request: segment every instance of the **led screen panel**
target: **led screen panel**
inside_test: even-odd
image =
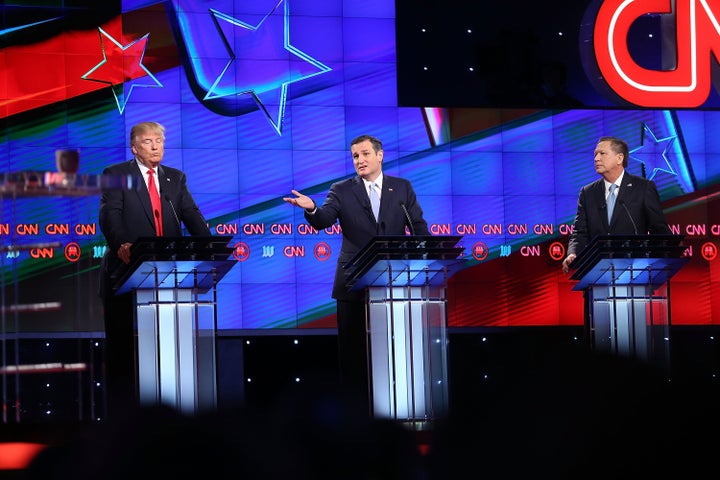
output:
[[[582,296],[560,269],[580,187],[596,178],[591,157],[597,138],[608,133],[625,138],[632,148],[629,170],[656,181],[673,231],[686,234],[690,261],[673,280],[672,320],[676,324],[712,324],[720,322],[714,292],[718,227],[716,207],[720,144],[711,133],[720,113],[709,109],[687,110],[607,108],[603,109],[455,108],[434,105],[398,106],[408,83],[397,72],[396,25],[405,25],[391,2],[293,1],[277,2],[127,2],[100,10],[91,2],[76,2],[71,9],[3,6],[1,157],[3,172],[53,171],[56,148],[79,149],[82,174],[99,174],[106,165],[130,159],[128,136],[132,124],[153,119],[167,126],[166,164],[186,171],[189,186],[215,235],[232,235],[236,263],[218,288],[218,327],[222,330],[334,328],[334,304],[329,294],[341,238],[337,227],[318,232],[307,225],[300,210],[281,201],[294,188],[321,202],[331,183],[354,174],[348,144],[356,135],[370,133],[385,141],[385,172],[412,180],[433,234],[462,234],[465,268],[452,277],[448,290],[450,327],[582,324]],[[4,195],[2,201],[3,281],[8,302],[50,305],[49,312],[23,312],[17,320],[22,331],[101,331],[103,314],[97,297],[98,267],[106,244],[97,227],[98,197]]]

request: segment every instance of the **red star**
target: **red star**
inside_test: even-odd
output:
[[[131,80],[145,76],[149,73],[142,64],[143,59],[148,40],[148,34],[124,46],[119,43],[100,28],[101,45],[104,59],[97,65],[83,76],[82,78],[112,85],[119,85]]]

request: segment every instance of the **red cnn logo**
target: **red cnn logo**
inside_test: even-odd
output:
[[[663,108],[696,107],[704,103],[708,98],[712,83],[711,72],[712,57],[720,60],[720,22],[718,18],[720,7],[717,2],[705,0],[620,0],[605,0],[599,7],[594,24],[593,37],[595,56],[602,79],[611,90],[623,99],[638,106]],[[675,38],[676,54],[671,65],[663,65],[664,70],[653,70],[639,66],[630,54],[628,42],[629,29],[637,19],[648,14],[663,14],[670,22],[674,19],[676,34]],[[672,12],[672,3],[677,7]]]

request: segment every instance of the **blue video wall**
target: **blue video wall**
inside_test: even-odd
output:
[[[461,234],[466,267],[460,281],[450,284],[450,325],[459,326],[546,324],[582,324],[582,299],[559,269],[581,186],[596,179],[592,153],[599,136],[612,134],[626,139],[631,149],[629,170],[656,181],[674,232],[690,234],[692,261],[677,283],[675,309],[688,299],[687,314],[672,312],[679,323],[719,323],[720,312],[711,292],[717,281],[711,251],[719,220],[711,213],[720,174],[720,140],[712,132],[720,113],[712,110],[447,108],[440,105],[404,107],[398,105],[395,2],[389,0],[349,1],[274,0],[253,2],[178,0],[165,2],[133,1],[98,6],[88,0],[69,7],[40,7],[25,1],[3,6],[0,160],[4,172],[55,170],[55,149],[79,149],[81,173],[98,174],[108,165],[130,159],[129,134],[132,124],[156,120],[167,127],[165,164],[186,171],[190,189],[215,235],[232,235],[238,261],[218,287],[218,327],[222,330],[333,328],[335,305],[329,294],[342,235],[337,227],[318,232],[306,225],[301,211],[282,201],[294,188],[321,203],[331,183],[354,174],[348,143],[359,134],[373,134],[385,142],[384,172],[412,180],[433,235]],[[57,310],[21,318],[22,330],[102,330],[102,311],[96,292],[104,240],[96,225],[99,197],[2,197],[0,242],[29,248],[3,252],[4,290],[20,303],[57,302]],[[545,306],[540,320],[510,311],[536,293]],[[67,245],[78,245],[81,255],[68,259]],[[693,299],[697,287],[708,294]],[[498,269],[504,279],[498,288]]]

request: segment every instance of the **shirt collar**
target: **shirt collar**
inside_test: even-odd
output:
[[[136,158],[135,159],[135,160],[143,175],[147,175],[149,168]],[[154,168],[155,173],[159,173],[159,166]]]
[[[605,191],[607,192],[612,184],[614,183],[619,188],[622,182],[623,176],[624,178],[624,169],[623,171],[620,175],[615,181],[616,182],[609,182],[606,180],[604,181],[605,187]]]
[[[363,180],[366,190],[369,188],[372,183],[376,184],[378,188],[382,191],[383,177],[382,171],[374,182],[371,182],[363,178]]]

